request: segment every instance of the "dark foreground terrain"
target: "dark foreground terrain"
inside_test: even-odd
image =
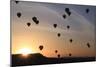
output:
[[[71,57],[57,58],[48,58],[39,53],[35,53],[37,54],[29,54],[29,56],[28,57],[24,57],[20,54],[12,55],[12,61],[11,62],[12,66],[22,66],[33,65],[37,65],[50,64],[54,64],[63,63],[67,63],[80,62],[85,62],[94,61],[97,59],[94,57]]]

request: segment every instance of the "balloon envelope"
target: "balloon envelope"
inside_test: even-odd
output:
[[[64,20],[66,17],[65,13],[63,16]]]
[[[20,1],[15,1],[16,4],[20,3],[18,2]]]
[[[68,40],[72,43],[73,40],[72,39]]]
[[[55,50],[55,54],[56,53],[59,51]]]
[[[37,19],[34,15],[34,17],[32,17],[32,19],[35,23],[37,20]]]
[[[39,21],[38,20],[34,23],[39,24]]]
[[[86,13],[90,12],[89,11],[89,9],[86,9]]]
[[[73,54],[69,53],[69,57],[70,56]]]
[[[65,12],[69,12],[69,8],[65,8]]]
[[[88,42],[87,44],[88,48],[90,48],[90,44]]]
[[[71,26],[67,25],[67,29],[71,28],[69,27]]]
[[[70,17],[71,13],[71,12],[67,12],[67,13]]]
[[[59,38],[61,35],[60,33],[57,34]]]
[[[21,13],[19,12],[18,11],[17,15],[20,19],[21,16]]]
[[[57,24],[53,24],[54,28],[58,27],[57,26]]]
[[[65,8],[65,11],[68,15],[69,17],[71,14],[71,13],[69,9],[70,8]]]
[[[42,44],[41,46],[40,44],[39,49],[42,50],[43,48]]]
[[[36,23],[34,24],[39,24],[39,20],[36,19],[38,18],[34,16],[33,18],[32,16],[32,20]]]
[[[60,58],[60,54],[58,54],[58,58]]]
[[[27,25],[30,26],[32,24],[28,22]]]

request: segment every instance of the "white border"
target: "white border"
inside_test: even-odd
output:
[[[10,67],[10,0],[1,0],[0,3],[0,67]],[[97,61],[95,62],[91,62],[77,63],[60,64],[47,65],[43,65],[35,66],[34,67],[40,67],[38,66],[45,67],[77,67],[75,66],[80,67],[80,66],[83,67],[99,67],[100,57],[100,41],[99,43],[100,39],[100,21],[99,23],[100,19],[99,21],[100,17],[100,8],[99,6],[100,2],[99,2],[100,0],[97,0],[97,2],[96,4],[96,0],[28,0],[26,1],[31,1],[46,2],[58,3],[62,3],[77,4],[92,5],[96,5],[98,9],[97,10],[97,20],[96,24],[97,32],[96,34],[97,38],[97,42],[96,40],[97,44],[96,42],[97,46]],[[26,66],[28,67],[32,67],[33,66]],[[22,0],[25,1],[27,0]]]

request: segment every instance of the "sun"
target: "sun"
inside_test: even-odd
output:
[[[19,50],[19,53],[23,55],[23,56],[27,56],[32,53],[32,50],[28,48],[23,48]]]

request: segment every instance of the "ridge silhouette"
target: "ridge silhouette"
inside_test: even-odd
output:
[[[26,57],[25,57],[21,54],[12,54],[12,65],[13,67],[16,66],[23,66],[32,65],[36,65],[49,64],[54,64],[63,63],[67,63],[80,62],[84,62],[88,61],[86,62],[91,61],[95,61],[96,60],[95,57],[58,57],[60,58],[56,57],[48,57],[41,55],[43,54],[37,53],[33,53],[35,54],[30,54]]]

